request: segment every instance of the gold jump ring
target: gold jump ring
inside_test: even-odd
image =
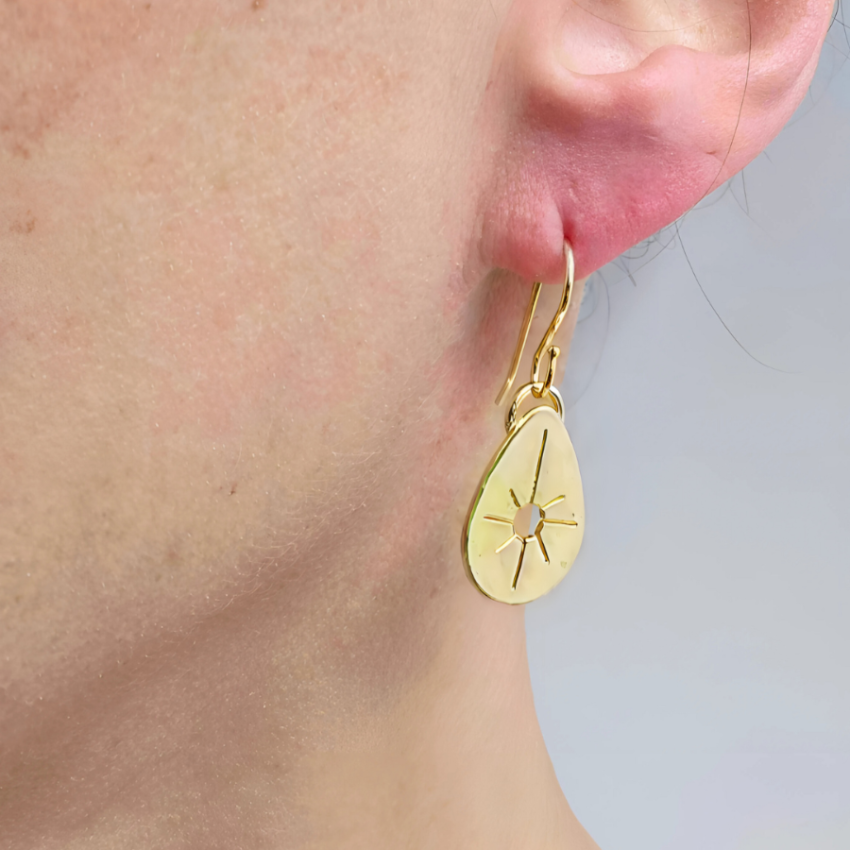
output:
[[[557,389],[552,387],[545,391],[543,382],[523,384],[519,389],[506,415],[506,430],[510,433],[515,427],[520,406],[529,396],[549,401],[562,421],[564,416],[564,406],[562,398]]]

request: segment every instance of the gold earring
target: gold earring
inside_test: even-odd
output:
[[[584,499],[576,455],[563,422],[564,408],[560,394],[552,384],[560,349],[551,343],[569,308],[574,282],[574,258],[570,246],[565,243],[566,273],[559,308],[532,360],[531,381],[518,389],[506,417],[507,436],[484,475],[468,515],[462,539],[463,558],[467,574],[478,589],[492,599],[509,604],[524,604],[544,595],[563,579],[578,554],[584,531]],[[502,405],[513,384],[537,304],[542,283],[535,282],[510,371],[496,402]],[[519,417],[520,406],[529,398],[542,402]],[[548,353],[546,377],[541,379],[541,359]]]

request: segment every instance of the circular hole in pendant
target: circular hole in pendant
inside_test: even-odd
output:
[[[545,518],[545,513],[536,504],[530,503],[520,508],[517,512],[513,522],[514,530],[515,534],[521,538],[527,538],[535,534],[540,528]]]

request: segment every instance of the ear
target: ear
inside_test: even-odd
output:
[[[588,274],[675,219],[755,157],[786,122],[807,91],[831,15],[833,0],[586,0],[514,0],[501,35],[484,113],[495,141],[481,213],[481,258],[488,266],[508,269],[527,279],[557,280],[563,269],[563,238],[574,246],[579,277]]]

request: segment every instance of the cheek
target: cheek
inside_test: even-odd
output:
[[[361,361],[356,355],[359,335],[350,322],[351,305],[333,298],[311,270],[288,267],[284,259],[269,263],[256,248],[239,215],[208,208],[199,213],[187,213],[163,229],[161,270],[156,280],[137,290],[145,351],[151,352],[152,385],[156,388],[149,426],[155,431],[176,431],[188,426],[213,439],[236,435],[244,423],[268,416],[275,408],[291,406],[324,409],[330,401],[346,403],[357,391]],[[336,221],[330,240],[363,239],[362,251],[371,251],[360,227]]]
[[[153,431],[174,432],[187,426],[198,428],[207,437],[224,437],[235,430],[242,412],[285,389],[287,372],[293,370],[293,356],[281,318],[289,304],[264,269],[249,260],[244,231],[236,217],[223,213],[215,215],[188,211],[162,228],[160,257],[154,278],[135,289],[136,310],[145,351],[150,353],[151,384],[155,389],[149,425]]]

